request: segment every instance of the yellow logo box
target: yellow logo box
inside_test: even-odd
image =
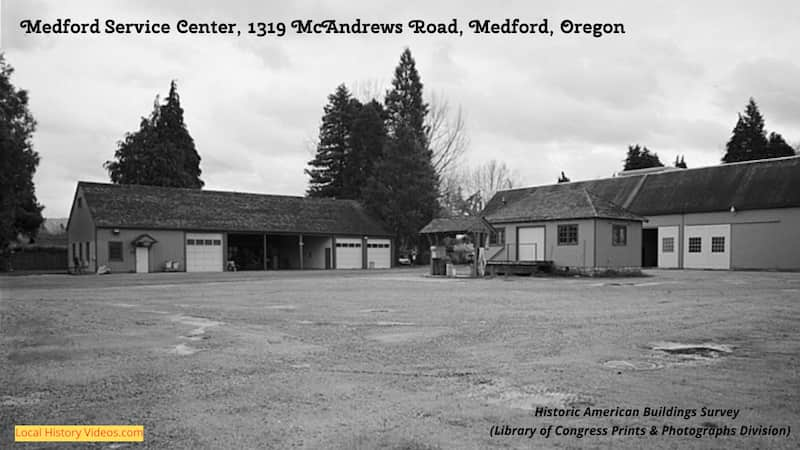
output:
[[[140,425],[15,425],[15,442],[144,442],[144,427]]]

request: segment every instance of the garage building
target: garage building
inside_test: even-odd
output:
[[[387,268],[391,266],[392,238],[385,228],[356,201],[148,186],[79,182],[75,193],[68,225],[70,270],[94,271],[103,264],[115,272],[158,272],[168,270],[196,272],[217,272],[227,270],[340,269]]]
[[[531,230],[530,220],[512,224],[508,219],[513,216],[534,218],[551,216],[550,223],[566,232],[569,216],[577,208],[565,199],[580,197],[569,193],[583,191],[615,206],[616,215],[622,211],[644,218],[639,241],[636,262],[644,267],[703,269],[741,269],[800,270],[800,156],[719,165],[692,169],[656,168],[625,172],[611,178],[501,191],[492,198],[482,214],[499,232],[494,238],[494,258],[505,259],[529,258],[521,246],[516,255],[512,253],[522,241],[541,242],[546,240],[541,231]],[[619,243],[619,236],[615,237],[612,223],[607,231],[576,224],[578,246],[585,240],[588,250],[596,251],[595,256],[577,260],[580,264],[605,266],[604,261],[612,261],[620,248],[616,246],[590,246],[589,242],[608,235]],[[562,247],[545,243],[542,254],[535,253],[533,257],[559,262]],[[553,209],[552,200],[562,197],[564,208],[554,214],[547,212]],[[571,243],[575,239],[571,236],[565,236]],[[546,237],[549,229],[543,230]]]

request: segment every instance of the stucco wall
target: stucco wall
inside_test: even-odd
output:
[[[81,264],[88,267],[88,270],[95,271],[97,267],[97,260],[94,224],[87,204],[84,199],[82,190],[78,188],[71,210],[67,233],[68,237],[68,262],[70,270],[74,270],[74,258],[76,255],[82,260]],[[80,244],[84,249],[73,254],[73,244]],[[85,246],[88,241],[90,249],[87,261]],[[83,258],[79,257],[83,253]]]
[[[637,267],[641,267],[642,257],[642,229],[641,222],[610,221],[608,220],[597,220],[596,225],[597,229],[596,234],[596,249],[597,253],[596,266],[606,268]],[[617,245],[613,245],[612,232],[613,225],[623,225],[627,227],[627,244],[623,246]]]
[[[684,231],[681,226],[698,225],[731,224],[731,269],[767,269],[800,270],[800,208],[782,208],[729,212],[700,213],[681,215],[650,216],[644,227],[652,227],[676,225],[680,227],[676,245],[680,244],[679,255],[683,255]],[[683,257],[680,261],[683,268]]]
[[[186,270],[185,257],[184,231],[176,231],[131,229],[119,229],[119,234],[114,234],[112,229],[98,228],[97,233],[97,260],[99,265],[108,265],[113,273],[135,272],[136,268],[135,249],[131,242],[143,234],[148,234],[157,241],[150,249],[149,258],[149,272],[155,272],[164,271],[164,263],[168,260],[179,260],[181,270]],[[123,250],[123,261],[108,261],[109,241],[121,241]]]

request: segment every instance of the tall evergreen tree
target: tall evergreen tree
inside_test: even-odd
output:
[[[311,168],[304,170],[310,178],[307,194],[312,197],[343,197],[345,184],[344,178],[345,164],[349,152],[354,102],[346,85],[340,84],[328,98],[328,103],[324,108],[315,158],[308,162]]]
[[[686,169],[687,167],[686,163],[685,162],[684,157],[682,154],[679,158],[676,154],[675,162],[674,163],[674,167]]]
[[[657,153],[651,153],[647,147],[642,147],[638,145],[629,145],[627,156],[624,162],[624,170],[631,170],[655,167],[663,167],[664,165],[660,160]]]
[[[40,158],[32,146],[32,136],[35,130],[36,123],[28,108],[28,96],[25,90],[18,89],[12,84],[10,78],[14,70],[5,60],[4,55],[0,52],[0,162],[0,237],[0,255],[6,254],[10,243],[15,241],[19,234],[34,238],[43,219],[41,213],[42,207],[36,198],[33,177]]]
[[[400,248],[411,248],[417,243],[418,231],[438,213],[438,177],[431,161],[432,153],[427,143],[425,121],[429,106],[423,101],[423,86],[413,58],[409,49],[405,49],[397,66],[391,89],[387,92],[385,100],[387,119],[387,141],[383,156],[364,191],[364,200],[367,206],[387,224],[395,234]]]
[[[387,122],[388,131],[392,135],[397,134],[400,127],[405,127],[417,141],[421,150],[429,151],[425,121],[428,111],[428,104],[424,102],[422,94],[423,86],[413,58],[409,49],[407,47],[402,54],[398,66],[396,67],[391,89],[386,93],[385,104],[388,117]]]
[[[764,127],[764,120],[753,98],[750,98],[745,110],[744,114],[739,114],[737,122],[733,130],[732,135],[726,145],[726,154],[722,157],[722,162],[727,163],[760,159],[769,158],[767,150],[768,141]]]
[[[169,93],[163,105],[156,96],[153,111],[149,117],[143,117],[138,131],[126,134],[125,138],[118,143],[114,161],[107,161],[103,166],[108,170],[111,181],[118,184],[135,184],[177,187],[201,188],[204,184],[200,177],[200,158],[193,140],[186,127],[175,81],[172,80]]]
[[[351,102],[352,119],[350,125],[351,132],[347,155],[344,162],[343,175],[343,198],[363,199],[363,191],[368,181],[375,173],[376,167],[382,157],[386,140],[385,119],[386,115],[382,104],[375,100],[363,104],[354,98]]]
[[[565,175],[564,171],[562,171],[558,179],[558,183],[563,183],[572,181]]]

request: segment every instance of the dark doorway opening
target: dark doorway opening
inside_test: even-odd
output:
[[[258,234],[228,234],[228,250],[227,261],[231,261],[235,264],[236,270],[265,270],[264,255],[264,235]]]
[[[658,263],[658,229],[656,228],[642,229],[642,267],[657,267]]]
[[[301,249],[299,235],[273,235],[271,234],[267,236],[267,265],[269,270],[299,269],[303,268],[301,261]]]

